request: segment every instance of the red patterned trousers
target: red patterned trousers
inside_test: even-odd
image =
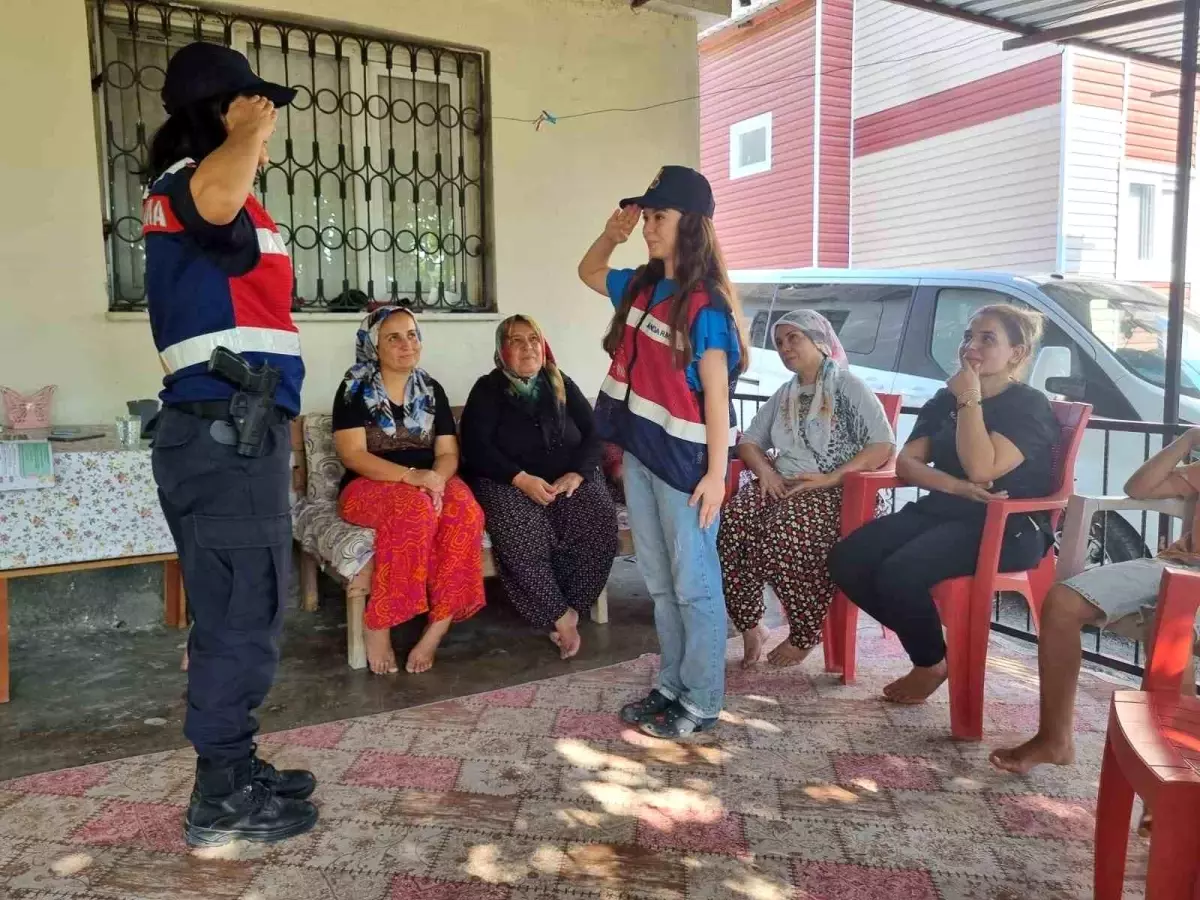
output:
[[[455,476],[446,485],[442,514],[438,515],[429,496],[419,489],[405,484],[374,481],[361,476],[346,486],[339,499],[339,515],[351,524],[375,530],[373,585],[363,622],[371,630],[390,628],[428,612],[433,621],[450,618],[457,622],[470,618],[485,605],[481,555],[485,516],[465,483]]]

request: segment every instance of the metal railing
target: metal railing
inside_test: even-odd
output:
[[[268,147],[270,160],[258,181],[258,195],[278,224],[289,249],[295,273],[293,308],[298,311],[360,311],[373,301],[404,302],[424,311],[473,312],[495,309],[488,286],[486,94],[486,61],[482,52],[367,34],[325,29],[309,23],[276,21],[240,12],[152,0],[88,0],[97,137],[102,173],[111,311],[143,309],[146,305],[141,210],[149,143],[166,116],[159,96],[168,59],[177,48],[202,39],[242,51],[260,77],[296,88],[296,99],[281,114]]]
[[[1129,475],[1162,447],[1163,439],[1172,439],[1188,426],[1151,422],[1091,418],[1076,466],[1076,491],[1088,494],[1120,494]],[[1091,525],[1088,566],[1103,565],[1155,554],[1159,548],[1176,536],[1182,524],[1165,516],[1150,515],[1144,511],[1134,513],[1100,512]],[[1123,673],[1140,676],[1144,670],[1145,647],[1110,632],[1090,627],[1085,630],[1084,656],[1088,661]],[[992,628],[1001,634],[1036,643],[1037,639],[1029,609],[1021,597],[997,594],[993,607]],[[734,394],[733,401],[739,424],[744,428],[768,397],[754,394]],[[910,431],[919,407],[902,407],[899,428],[901,440]],[[892,491],[891,511],[921,494],[916,488]]]

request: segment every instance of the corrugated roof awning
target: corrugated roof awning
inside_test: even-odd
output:
[[[1175,68],[1180,66],[1183,29],[1183,2],[1156,0],[891,0],[898,3],[1013,32],[1018,36],[1004,43],[1007,49],[1053,42],[1077,45],[1108,53]]]

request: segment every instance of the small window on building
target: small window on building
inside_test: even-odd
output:
[[[1155,219],[1155,185],[1135,182],[1129,184],[1130,199],[1134,206],[1134,215],[1136,219],[1136,253],[1138,261],[1149,261],[1154,259],[1155,237],[1154,233]]]
[[[772,133],[772,114],[768,112],[737,123],[730,127],[730,178],[734,179],[769,171],[771,167]]]

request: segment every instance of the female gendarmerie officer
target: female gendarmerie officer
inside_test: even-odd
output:
[[[307,800],[316,786],[311,772],[279,771],[256,756],[254,713],[271,686],[278,657],[277,638],[290,575],[289,419],[298,413],[304,371],[297,330],[290,316],[293,272],[277,226],[251,192],[256,174],[267,161],[266,143],[275,128],[277,109],[293,100],[294,90],[258,79],[242,54],[216,44],[194,43],[179,50],[169,62],[161,97],[169,117],[153,138],[150,153],[150,183],[143,211],[149,316],[164,371],[163,407],[153,439],[153,468],[162,506],[176,543],[193,620],[189,641],[188,702],[184,731],[198,753],[195,786],[184,823],[186,840],[194,846],[239,839],[274,841],[309,831],[317,821],[317,808]],[[261,405],[263,386],[237,387],[234,382],[240,362],[279,375],[261,442],[233,420],[231,401]],[[240,355],[223,375],[209,369],[217,346]]]

